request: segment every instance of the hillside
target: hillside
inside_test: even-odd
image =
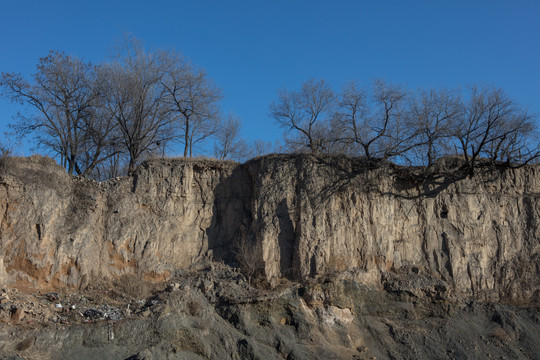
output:
[[[49,158],[4,158],[0,170],[0,279],[4,285],[0,339],[0,354],[8,358],[129,358],[133,359],[184,358],[475,358],[487,356],[513,358],[540,358],[540,344],[535,336],[540,330],[540,166],[498,171],[484,171],[469,179],[433,174],[421,180],[412,169],[386,164],[374,168],[360,159],[298,155],[271,155],[240,164],[207,160],[159,159],[144,162],[132,176],[100,183],[69,175]],[[238,245],[243,246],[249,263],[237,262]],[[246,281],[246,266],[253,266],[253,281]]]

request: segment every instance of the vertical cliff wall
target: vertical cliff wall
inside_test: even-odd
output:
[[[511,299],[528,302],[538,301],[540,285],[539,271],[540,267],[540,178],[539,167],[530,167],[493,173],[483,173],[471,179],[458,179],[433,178],[427,181],[416,181],[392,168],[368,170],[362,161],[339,158],[317,159],[305,156],[284,158],[266,158],[247,164],[254,179],[252,234],[264,243],[266,271],[270,277],[291,271],[299,278],[319,277],[345,270],[355,269],[360,279],[373,284],[379,283],[385,272],[405,269],[432,275],[443,280],[460,294],[483,299]]]
[[[250,183],[246,177],[238,176],[235,182],[227,179],[236,172],[236,166],[231,163],[176,161],[157,160],[143,164],[134,176],[99,183],[67,175],[64,170],[49,159],[36,157],[25,159],[7,159],[2,170],[0,184],[1,242],[0,275],[2,281],[20,286],[34,288],[85,287],[89,282],[116,278],[130,273],[151,281],[167,280],[175,269],[186,267],[209,256],[209,246],[220,249],[228,242],[249,215],[241,199]]]
[[[92,282],[133,274],[152,281],[165,281],[177,268],[184,268],[206,257],[231,259],[233,241],[240,238],[262,243],[266,277],[272,284],[282,277],[307,280],[350,270],[359,281],[379,286],[387,275],[410,272],[438,279],[459,294],[484,299],[504,299],[528,302],[538,301],[540,290],[540,167],[529,167],[497,173],[483,173],[471,179],[454,180],[434,178],[426,182],[416,181],[392,167],[370,169],[360,159],[322,158],[301,155],[264,157],[242,164],[195,160],[155,160],[144,163],[133,176],[101,183],[69,176],[51,160],[41,158],[5,159],[0,170],[0,280],[17,286],[42,289],[85,286]]]

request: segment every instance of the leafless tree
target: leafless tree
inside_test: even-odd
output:
[[[492,163],[504,161],[509,165],[513,162],[526,163],[539,157],[540,153],[537,143],[531,142],[531,136],[536,129],[533,116],[519,106],[500,89],[486,86],[482,87],[473,86],[470,90],[469,100],[462,102],[460,116],[456,121],[453,127],[453,134],[457,142],[459,151],[464,158],[469,176],[473,176],[478,160],[482,158],[489,158]]]
[[[4,158],[9,156],[11,155],[13,151],[11,147],[5,144],[3,143],[5,142],[0,142],[0,158]]]
[[[85,171],[84,176],[93,176],[96,168],[107,167],[110,162],[124,154],[122,147],[122,134],[114,116],[107,108],[107,94],[109,89],[105,87],[102,76],[96,76],[95,90],[98,94],[94,102],[91,121],[87,121],[87,136],[82,145],[83,151],[80,162],[84,164]],[[100,181],[104,178],[99,177]]]
[[[242,238],[235,241],[233,250],[237,263],[251,286],[253,278],[254,278],[264,273],[264,264],[262,243],[259,241],[250,241],[244,238]]]
[[[104,161],[99,164],[94,168],[92,172],[89,176],[93,179],[97,181],[105,181],[114,178],[124,176],[127,174],[128,162],[128,158],[121,152],[115,152]]]
[[[540,135],[533,116],[525,112],[516,116],[506,123],[501,130],[502,134],[497,141],[492,142],[484,152],[493,164],[503,163],[510,167],[521,166],[536,161],[540,158]]]
[[[216,141],[214,145],[214,154],[219,160],[230,159],[238,161],[245,160],[247,153],[247,146],[245,142],[241,137],[240,131],[241,129],[241,122],[239,118],[231,114],[229,114],[225,120],[221,122],[220,127],[216,135]]]
[[[329,119],[324,117],[330,112],[334,99],[334,93],[332,89],[323,79],[319,80],[311,79],[303,83],[299,91],[289,91],[285,89],[281,90],[278,94],[278,100],[270,105],[270,114],[280,127],[296,131],[289,139],[292,145],[299,142],[313,154],[320,152],[326,139],[325,132],[328,128],[326,124]]]
[[[15,127],[19,135],[35,134],[38,144],[56,156],[70,174],[75,173],[84,175],[109,173],[100,167],[111,167],[104,162],[124,163],[123,156],[128,158],[128,172],[132,173],[139,162],[150,154],[163,153],[167,145],[175,139],[184,143],[184,156],[192,156],[194,147],[214,136],[220,127],[220,113],[218,104],[222,97],[221,91],[208,77],[205,72],[191,65],[175,52],[161,50],[148,52],[136,38],[126,36],[120,45],[113,61],[97,67],[60,52],[53,52],[39,61],[37,72],[29,82],[19,74],[2,73],[0,77],[0,90],[14,102],[25,103],[35,110],[30,116],[21,116]],[[112,165],[113,173],[117,173],[118,167]]]
[[[346,85],[343,89],[340,96],[337,109],[333,116],[332,125],[334,132],[339,133],[338,140],[354,147],[359,147],[365,157],[386,159],[402,155],[413,147],[412,142],[415,135],[407,125],[407,113],[406,90],[400,86],[389,84],[381,80],[375,80],[370,93],[357,82],[353,81]]]
[[[260,139],[256,139],[252,144],[250,147],[251,149],[249,156],[251,158],[252,158],[272,153],[274,148],[274,147],[271,142],[268,142]]]
[[[194,146],[206,140],[217,133],[219,128],[220,113],[218,104],[222,98],[222,92],[207,75],[203,70],[195,68],[184,60],[181,56],[173,52],[167,52],[168,69],[160,81],[164,89],[165,99],[171,116],[175,118],[180,131],[179,139],[184,144],[184,157],[192,156]]]
[[[448,145],[451,141],[452,131],[454,125],[457,118],[460,114],[460,102],[458,94],[454,91],[443,89],[432,89],[427,91],[423,90],[418,91],[414,96],[410,98],[410,113],[408,125],[416,134],[415,142],[417,146],[413,149],[418,160],[422,164],[429,167],[438,157],[449,154],[452,150]]]
[[[19,122],[13,126],[20,135],[35,134],[38,144],[60,158],[60,163],[66,168],[68,173],[84,174],[88,168],[103,160],[98,148],[92,155],[93,161],[87,164],[85,169],[82,165],[81,158],[86,152],[85,145],[89,140],[92,124],[96,121],[94,109],[96,98],[99,96],[94,87],[95,69],[91,64],[86,63],[75,57],[67,55],[61,52],[52,51],[45,57],[40,59],[32,82],[25,80],[20,74],[8,73],[1,73],[0,84],[4,94],[10,97],[15,102],[28,104],[35,111],[28,116],[19,116]]]
[[[100,73],[104,86],[107,90],[105,94],[105,104],[110,115],[115,121],[121,135],[121,141],[124,149],[129,158],[128,173],[132,173],[138,163],[147,153],[151,152],[173,138],[173,120],[169,115],[169,111],[165,101],[166,92],[161,83],[168,69],[167,64],[161,52],[146,52],[141,43],[135,39],[127,38],[121,49],[117,60],[103,66]]]

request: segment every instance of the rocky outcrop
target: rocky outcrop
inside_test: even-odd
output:
[[[1,244],[0,275],[4,283],[11,283],[17,286],[41,289],[68,287],[85,287],[89,282],[117,278],[131,273],[151,281],[165,281],[177,268],[184,268],[208,256],[209,245],[218,249],[231,238],[245,217],[245,210],[239,194],[250,185],[246,179],[232,182],[226,179],[236,172],[235,164],[198,161],[154,161],[143,164],[134,176],[98,183],[85,179],[68,176],[63,169],[49,159],[35,157],[26,159],[7,159],[0,180]]]
[[[283,277],[305,280],[329,277],[345,272],[361,283],[379,288],[391,281],[406,281],[412,276],[419,279],[408,284],[411,294],[448,293],[479,299],[539,303],[540,289],[540,168],[533,166],[493,173],[483,172],[469,180],[434,177],[422,182],[406,175],[397,166],[368,167],[362,160],[339,157],[317,158],[305,155],[264,157],[242,164],[202,160],[152,160],[142,164],[133,176],[100,183],[69,176],[51,160],[37,157],[4,159],[0,173],[0,255],[0,280],[18,287],[53,289],[64,287],[84,287],[93,282],[133,275],[155,282],[167,280],[176,271],[207,258],[231,260],[234,243],[239,239],[262,243],[265,277],[274,285]]]
[[[493,300],[501,299],[531,302],[539,302],[540,236],[540,167],[529,167],[499,172],[484,172],[471,179],[453,179],[432,177],[422,182],[402,173],[395,167],[383,167],[371,171],[359,158],[355,160],[340,158],[315,159],[307,156],[282,158],[264,158],[247,165],[254,179],[252,235],[264,243],[266,274],[271,277],[278,277],[291,269],[298,278],[322,277],[346,270],[354,270],[359,281],[376,285],[381,282],[381,275],[386,272],[401,272],[412,267],[416,269],[414,274],[425,273],[436,276],[461,295]]]

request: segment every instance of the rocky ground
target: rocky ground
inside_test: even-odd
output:
[[[354,281],[353,273],[301,284],[285,281],[272,290],[257,289],[249,285],[244,277],[238,270],[219,263],[209,263],[176,273],[167,285],[153,285],[128,277],[108,286],[89,287],[84,290],[47,293],[36,293],[23,289],[2,289],[0,304],[0,359],[299,359],[540,359],[540,309],[478,302],[455,298],[449,286],[415,269],[398,273],[388,273],[383,281],[384,289],[369,288]]]

